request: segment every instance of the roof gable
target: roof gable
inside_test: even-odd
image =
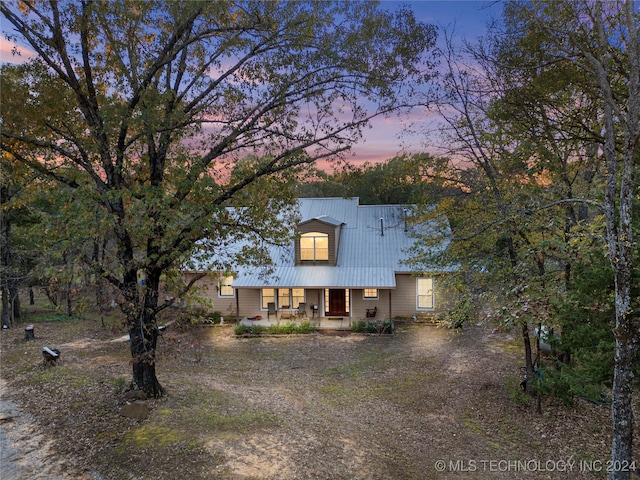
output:
[[[337,227],[343,224],[344,222],[335,219],[327,215],[321,215],[302,221],[298,224],[299,226],[307,224],[311,222],[316,221],[327,224],[331,226]]]

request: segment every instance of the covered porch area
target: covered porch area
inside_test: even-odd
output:
[[[326,316],[304,317],[296,316],[288,317],[286,314],[284,317],[274,318],[275,317],[267,318],[265,316],[253,317],[244,317],[239,320],[239,323],[248,327],[257,326],[262,326],[266,327],[274,325],[281,325],[287,323],[293,323],[300,324],[303,322],[308,322],[314,324],[317,329],[328,330],[351,330],[352,325],[352,321],[363,320],[365,319],[355,318],[347,316]]]

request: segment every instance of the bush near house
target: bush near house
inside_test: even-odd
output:
[[[269,334],[273,335],[280,334],[307,334],[316,332],[317,326],[310,322],[301,322],[300,324],[292,322],[277,325],[264,326],[256,325],[250,326],[239,324],[235,326],[234,331],[235,335],[258,335]]]
[[[220,323],[221,317],[221,311],[209,311],[203,308],[193,308],[180,315],[177,322],[179,326],[200,325],[211,325]]]
[[[392,320],[377,320],[364,321],[360,320],[352,323],[352,331],[356,333],[390,334],[394,333],[394,325]]]

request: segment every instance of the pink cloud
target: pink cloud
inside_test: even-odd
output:
[[[35,53],[31,50],[20,46],[4,38],[0,38],[0,63],[5,63],[20,64],[28,61],[35,57]]]

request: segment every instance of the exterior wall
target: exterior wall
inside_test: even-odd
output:
[[[384,289],[378,289],[378,299],[364,299],[364,289],[351,289],[351,317],[355,319],[366,319],[366,310],[369,309],[377,308],[376,319],[390,318],[389,307],[390,303],[389,298],[390,292],[392,295],[392,290]]]
[[[319,308],[316,316],[320,315],[322,311],[324,302],[324,290],[320,289],[305,289],[305,297],[307,305],[307,312],[311,317],[311,313],[310,304],[317,304]]]
[[[363,289],[350,289],[350,318],[355,319],[366,319],[366,310],[377,307],[376,319],[411,317],[415,315],[419,318],[428,318],[451,309],[455,299],[442,286],[441,275],[432,275],[434,290],[434,308],[427,310],[417,310],[416,287],[416,277],[409,274],[396,274],[396,289],[378,289],[378,299],[363,299]],[[217,277],[208,276],[198,280],[195,285],[199,290],[199,294],[211,300],[213,311],[220,311],[223,317],[231,319],[235,318],[237,308],[239,318],[260,316],[267,319],[267,310],[261,308],[261,289],[235,289],[235,297],[219,297]],[[319,308],[316,318],[322,315],[324,308],[324,289],[305,289],[305,300],[307,304],[307,316],[312,319],[311,304],[317,304]],[[192,275],[187,275],[186,279],[188,282]]]
[[[211,310],[221,312],[221,315],[226,318],[231,318],[235,316],[236,304],[236,297],[219,297],[219,288],[218,277],[211,275],[207,275],[197,281],[194,285],[195,290],[192,292],[197,295],[207,299],[212,303]],[[186,282],[188,282],[196,275],[194,274],[186,273],[185,278]]]
[[[235,291],[238,301],[238,313],[240,318],[247,317],[254,317],[259,315],[267,319],[267,309],[261,310],[261,304],[260,289],[237,289]],[[235,314],[235,307],[234,309],[234,316]]]
[[[393,303],[392,307],[394,316],[401,317],[416,315],[418,317],[431,317],[437,314],[447,311],[450,307],[452,299],[450,294],[443,286],[442,275],[432,275],[434,294],[434,309],[418,309],[416,294],[417,277],[410,274],[396,274],[396,287],[392,301]],[[425,277],[430,277],[426,274]]]

